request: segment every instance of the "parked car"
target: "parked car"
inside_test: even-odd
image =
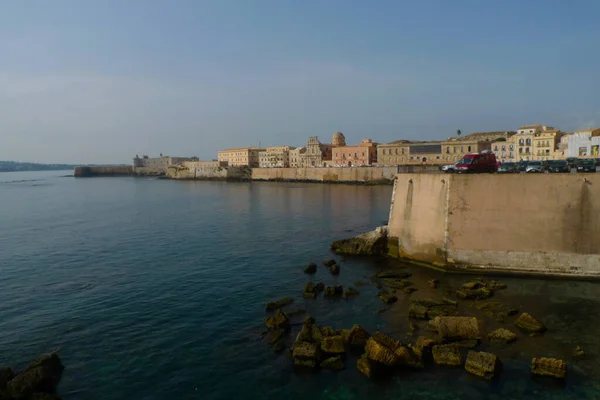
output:
[[[456,172],[461,173],[486,173],[484,172],[492,173],[497,171],[497,163],[495,154],[489,151],[484,151],[480,153],[470,154],[464,155],[462,159],[456,163]]]
[[[518,173],[519,171],[519,164],[515,163],[507,162],[500,165],[497,170],[498,173]]]
[[[449,165],[445,165],[441,167],[441,170],[442,172],[451,173],[456,171],[456,164],[451,164]]]
[[[520,172],[526,172],[526,170],[528,163],[527,161],[520,161],[518,164],[519,173]]]
[[[577,165],[579,160],[575,157],[570,157],[566,159],[566,160],[570,168],[576,168]]]
[[[541,161],[532,161],[527,164],[526,171],[524,172],[531,173],[540,173],[544,172],[544,167]]]
[[[565,160],[551,160],[553,161],[548,161],[548,164],[547,171],[551,173],[568,173],[572,170],[571,169],[567,161]]]
[[[596,172],[596,164],[594,160],[592,159],[586,159],[584,160],[579,160],[579,162],[577,165],[577,172]]]

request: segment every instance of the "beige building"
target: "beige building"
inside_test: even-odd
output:
[[[137,154],[133,161],[133,168],[165,169],[170,166],[180,164],[187,161],[198,161],[198,157],[179,157],[163,156],[161,153],[160,157],[151,157],[144,155],[140,158]]]
[[[313,136],[307,141],[306,150],[302,157],[303,161],[302,163],[304,167],[318,167],[327,166],[327,162],[330,162],[332,159],[332,154],[333,144],[325,144],[320,142],[317,136]]]
[[[290,167],[290,151],[295,149],[294,147],[286,146],[281,146],[277,147],[269,147],[264,151],[259,152],[259,168],[285,168]]]
[[[365,139],[357,146],[345,146],[347,145],[333,147],[332,154],[332,165],[337,167],[344,166],[360,166],[371,165],[377,162],[377,144],[373,143],[371,139]]]
[[[520,127],[515,134],[508,136],[504,141],[500,141],[493,143],[492,150],[496,155],[497,159],[502,162],[514,162],[536,160],[543,160],[561,158],[559,148],[560,140],[562,133],[549,126],[539,125],[529,125]]]
[[[533,140],[533,160],[541,161],[565,158],[564,154],[559,148],[560,141],[564,133],[559,130],[553,129],[550,129],[537,133]]]
[[[223,150],[218,152],[218,162],[226,162],[230,166],[240,166],[259,167],[259,152],[267,150],[253,147],[247,147],[245,148],[234,148]]]
[[[516,133],[513,131],[494,131],[492,132],[476,132],[462,137],[450,138],[446,141],[442,143],[443,147],[443,153],[442,158],[445,164],[454,163],[460,160],[464,154],[479,153],[486,150],[492,150],[498,159],[498,154],[502,153],[502,143],[504,143]],[[504,146],[506,154],[510,150]]]
[[[289,151],[290,165],[290,167],[295,168],[305,167],[304,166],[304,156],[306,152],[306,148],[305,147],[301,147],[299,148],[293,148],[295,149]]]
[[[409,146],[411,142],[407,140],[398,140],[393,142],[385,144],[381,144],[377,145],[377,163],[380,165],[395,165],[408,164],[409,158]]]

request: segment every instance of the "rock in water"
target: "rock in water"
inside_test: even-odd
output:
[[[499,344],[505,344],[513,342],[517,339],[517,335],[509,330],[502,328],[500,328],[488,334],[488,339],[490,343]]]
[[[368,358],[372,360],[388,366],[394,366],[399,364],[399,358],[394,351],[400,347],[400,342],[384,334],[378,332],[366,341],[365,351]]]
[[[383,290],[378,293],[379,298],[384,302],[384,303],[389,304],[395,303],[397,301],[397,297],[391,294],[386,291]]]
[[[5,387],[6,389],[7,384],[14,376],[14,374],[11,368],[3,367],[1,368],[0,369],[0,399],[2,399],[2,391]]]
[[[412,276],[412,273],[407,271],[386,271],[375,274],[374,278],[383,279],[403,279],[408,278]]]
[[[281,308],[292,303],[293,303],[294,299],[287,297],[284,298],[276,301],[267,302],[265,307],[267,312],[268,311],[273,311],[277,309]]]
[[[480,300],[487,299],[493,296],[493,291],[485,287],[474,289],[460,289],[456,291],[456,295],[461,299]]]
[[[366,343],[370,336],[370,335],[365,329],[358,325],[354,325],[354,326],[350,331],[347,338],[347,341],[350,346],[356,346],[365,347]]]
[[[344,368],[344,363],[341,357],[342,356],[338,356],[334,357],[328,358],[321,362],[320,366],[324,369],[339,370],[345,369]]]
[[[289,310],[288,309],[287,316],[289,317],[293,317],[301,315],[306,313],[307,311],[306,309],[302,308],[297,308]]]
[[[386,253],[387,249],[387,227],[378,227],[376,230],[351,238],[336,241],[331,244],[331,248],[338,254],[363,255],[381,255]]]
[[[565,378],[567,370],[566,362],[562,360],[551,358],[533,358],[532,363],[532,373],[536,375],[553,377],[563,379]]]
[[[481,339],[477,318],[473,317],[457,317],[443,316],[441,317],[436,317],[433,321],[433,326],[437,327],[438,334],[443,338],[449,340],[476,339]]]
[[[308,282],[305,287],[303,292],[303,296],[307,298],[316,298],[318,292],[315,286],[312,282]]]
[[[585,352],[584,351],[580,346],[576,346],[576,347],[573,352],[573,356],[576,357],[581,357],[585,356]]]
[[[417,319],[427,319],[428,317],[427,312],[428,314],[428,309],[427,307],[416,304],[411,304],[409,308],[409,317]]]
[[[339,275],[340,271],[340,266],[337,264],[335,264],[330,267],[330,271],[332,275]]]
[[[438,287],[439,281],[436,279],[432,279],[428,281],[429,285],[433,288],[434,288],[434,289]]]
[[[294,360],[295,365],[309,367],[314,368],[319,365],[320,353],[319,345],[315,343],[301,342],[295,344],[293,348],[292,356]]]
[[[329,297],[333,297],[340,296],[343,294],[343,286],[326,286],[325,289],[325,296]]]
[[[315,286],[316,291],[319,292],[323,292],[325,290],[325,286],[324,283],[320,282],[315,285]]]
[[[290,322],[288,318],[284,312],[278,309],[275,315],[269,317],[265,320],[265,324],[268,329],[280,329],[286,332],[290,330]]]
[[[343,294],[343,298],[347,298],[345,299],[359,295],[359,293],[356,289],[352,288],[348,288]]]
[[[435,364],[439,365],[450,366],[458,366],[462,365],[462,358],[459,351],[458,347],[451,344],[447,345],[436,345],[432,347],[432,353]]]
[[[423,349],[422,347],[410,346],[402,346],[402,345],[394,351],[398,358],[398,364],[404,366],[414,368],[424,368],[425,364],[424,365]]]
[[[311,263],[305,268],[304,273],[308,274],[312,274],[316,273],[317,269],[317,265],[315,263]]]
[[[7,391],[12,398],[17,399],[25,399],[30,398],[36,393],[54,394],[62,376],[62,372],[64,368],[58,355],[55,353],[45,356],[29,365],[8,382],[7,387]]]
[[[529,314],[527,313],[523,313],[515,320],[514,324],[519,328],[527,332],[532,333],[536,333],[543,332],[547,329],[542,323],[538,321]]]
[[[324,263],[325,266],[330,267],[336,264],[336,261],[333,259],[328,259],[330,260],[326,260]]]
[[[405,293],[410,294],[411,294],[419,289],[412,287],[404,287],[406,288],[402,289]]]
[[[357,362],[357,369],[366,376],[370,378],[372,378],[376,376],[379,368],[379,364],[365,357],[361,357]]]
[[[331,327],[320,327],[320,331],[323,337],[337,336],[341,334],[338,331]]]
[[[345,353],[344,338],[340,334],[336,336],[332,336],[324,337],[321,342],[321,350],[325,353],[334,355],[341,354]]]
[[[494,378],[501,370],[502,364],[498,357],[494,354],[483,352],[469,351],[465,365],[465,369],[472,374],[488,379]]]

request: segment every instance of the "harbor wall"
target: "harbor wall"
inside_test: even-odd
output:
[[[248,167],[237,167],[223,166],[219,163],[211,164],[203,162],[190,162],[177,166],[171,166],[167,168],[166,175],[168,178],[176,180],[251,180],[251,169]]]
[[[129,176],[133,174],[133,170],[132,166],[79,166],[74,168],[74,177],[84,177],[107,176]]]
[[[398,166],[393,166],[389,167],[366,167],[344,168],[252,168],[252,180],[273,181],[304,181],[327,182],[339,182],[374,183],[387,181],[391,183],[398,172]]]
[[[488,175],[399,174],[395,182],[389,221],[389,254],[410,261],[452,269],[551,275],[571,275],[583,277],[600,277],[600,174],[525,174]]]

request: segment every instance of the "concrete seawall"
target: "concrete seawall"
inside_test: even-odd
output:
[[[345,168],[252,168],[252,180],[277,181],[300,181],[333,182],[378,183],[392,182],[395,176],[398,172],[398,167],[367,167]]]
[[[412,261],[449,268],[550,275],[571,275],[583,277],[600,277],[600,175],[593,174],[479,175],[400,174],[395,182],[389,221],[389,255]]]
[[[74,177],[84,177],[107,176],[129,176],[133,175],[133,170],[132,166],[79,166],[74,168]]]

